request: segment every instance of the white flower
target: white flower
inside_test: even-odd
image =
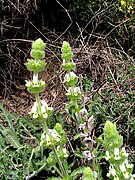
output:
[[[70,73],[70,77],[73,78],[77,77],[76,76],[76,75],[72,70]]]
[[[133,164],[129,164],[128,160],[127,158],[124,162],[126,166],[128,169],[132,169],[133,168]]]
[[[68,82],[72,79],[76,78],[77,77],[75,73],[72,71],[70,73],[65,75],[64,80],[64,82]]]
[[[130,178],[130,180],[135,180],[135,174],[132,174]]]
[[[113,180],[119,180],[119,177],[117,176],[115,176]]]
[[[81,94],[81,91],[79,87],[74,87],[73,89],[70,87],[69,86],[67,93],[67,95],[70,95],[74,94],[72,95],[77,96]]]
[[[78,94],[81,94],[81,91],[79,87],[74,87],[74,93],[77,97]]]
[[[126,168],[124,163],[123,162],[120,166],[120,169],[122,173],[126,172]]]
[[[124,178],[128,180],[129,178],[130,177],[128,172],[124,172],[123,174]]]
[[[121,159],[121,156],[119,154],[119,148],[115,148],[114,151],[114,159],[117,160]]]
[[[122,152],[125,157],[128,157],[128,153],[126,152],[125,147],[122,147]]]
[[[37,107],[37,102],[34,102],[34,104],[30,112],[28,113],[33,116],[34,119],[38,118],[38,114],[37,109],[38,105]]]
[[[48,111],[53,111],[53,108],[52,107],[48,107],[48,104],[43,100],[41,100],[41,110],[43,118],[47,119],[48,117]]]
[[[51,135],[53,138],[54,140],[55,138],[55,141],[59,142],[61,137],[55,129],[49,129],[49,131]]]
[[[89,160],[93,160],[94,156],[95,155],[89,152],[91,151],[83,151],[82,153],[86,159],[87,158]]]
[[[108,151],[106,151],[106,156],[105,158],[107,161],[112,157],[110,156]]]
[[[110,177],[112,175],[114,178],[116,175],[116,171],[113,166],[114,165],[110,165],[109,168],[109,173],[107,173],[107,176]]]
[[[88,111],[84,108],[82,108],[79,112],[83,118],[85,115],[87,118],[88,114]]]
[[[46,113],[42,113],[43,118],[46,119],[48,118],[48,114]]]
[[[64,157],[67,158],[68,156],[68,154],[66,148],[63,148]]]
[[[40,145],[42,145],[44,143],[44,139],[45,139],[47,145],[51,145],[52,142],[51,142],[51,140],[55,140],[55,141],[59,142],[61,137],[57,132],[55,129],[49,129],[49,134],[50,134],[50,136],[47,134],[45,133],[43,133],[41,138],[41,142]],[[50,139],[50,138],[52,138]],[[50,137],[51,136],[51,137]]]
[[[33,119],[37,119],[38,117],[38,113],[36,112],[31,115],[33,115]]]
[[[33,82],[36,84],[38,84],[38,75],[34,76],[36,75],[33,75]]]
[[[48,112],[49,111],[53,111],[53,107],[47,107]]]
[[[45,100],[41,100],[41,105],[45,107],[48,107],[48,105]]]

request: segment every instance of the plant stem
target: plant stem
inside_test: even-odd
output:
[[[62,178],[63,178],[66,177],[64,178],[68,177],[68,175],[62,164],[62,163],[57,153],[57,151],[55,147],[52,148],[52,149],[56,158],[57,158],[58,164],[61,171]],[[43,125],[43,129],[49,137],[50,141],[52,141],[52,137],[48,129],[47,124],[45,119],[42,120]]]
[[[40,101],[39,94],[35,94],[35,98],[37,103],[39,113],[41,116],[42,111],[41,110],[41,105]]]
[[[58,161],[59,166],[63,175],[65,178],[69,176],[68,175],[62,164],[60,159],[58,155],[57,154],[56,148],[54,146],[52,149]]]

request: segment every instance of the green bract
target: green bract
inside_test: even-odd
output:
[[[32,43],[32,48],[36,50],[40,50],[43,51],[45,49],[46,45],[42,40],[40,37],[39,39],[38,39]]]
[[[30,53],[31,57],[32,57],[37,60],[40,59],[44,58],[45,56],[45,52],[44,51],[32,49]]]
[[[63,63],[62,66],[65,71],[69,71],[74,70],[75,66],[75,63],[74,62],[70,62],[68,63]]]
[[[73,53],[71,52],[67,52],[69,53],[64,53],[61,55],[62,59],[66,59],[64,60],[68,61],[73,57]]]
[[[71,87],[69,87],[68,92],[66,94],[67,97],[72,100],[76,100],[80,98],[79,97],[81,96],[81,91],[79,87],[74,87],[73,91]]]
[[[33,94],[38,94],[44,91],[45,86],[45,82],[41,80],[40,80],[36,83],[32,81],[26,81],[26,86],[28,91]]]
[[[73,86],[77,83],[78,79],[78,78],[75,73],[71,71],[71,72],[66,74],[64,78],[64,83],[68,86]]]
[[[46,63],[45,61],[40,61],[42,60],[37,61],[30,59],[29,58],[27,63],[25,63],[25,64],[27,68],[28,71],[33,71],[34,73],[34,71],[38,73],[39,72],[43,71],[45,69]]]

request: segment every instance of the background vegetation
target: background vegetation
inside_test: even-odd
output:
[[[42,93],[42,97],[46,99],[55,109],[54,117],[50,125],[51,126],[57,122],[61,122],[65,121],[69,139],[72,140],[76,133],[72,127],[71,119],[65,116],[63,111],[58,112],[66,101],[64,94],[65,90],[61,84],[61,80],[63,76],[61,67],[60,50],[59,48],[65,39],[70,42],[74,53],[73,58],[77,65],[76,73],[79,77],[79,82],[84,94],[84,102],[91,115],[94,115],[95,120],[94,133],[96,137],[102,134],[105,121],[110,120],[116,122],[119,132],[123,136],[125,145],[130,155],[131,162],[135,164],[135,149],[134,145],[135,137],[135,60],[135,9],[134,0],[123,1],[117,0],[104,1],[92,0],[78,0],[72,1],[68,0],[64,1],[52,0],[47,1],[41,0],[29,0],[25,1],[11,0],[1,0],[0,3],[0,59],[0,100],[2,104],[0,104],[0,169],[1,179],[23,179],[23,176],[26,172],[25,166],[22,167],[28,160],[33,147],[36,147],[40,136],[41,126],[37,122],[29,121],[28,114],[29,108],[32,104],[33,100],[33,96],[29,96],[25,88],[25,79],[29,79],[29,75],[25,69],[24,64],[29,57],[29,53],[32,41],[40,37],[47,43],[46,58],[48,64],[46,70],[39,76],[46,80],[46,93]],[[41,163],[38,159],[38,151],[35,161],[33,161],[33,168],[40,167]],[[72,142],[75,151],[79,143],[77,140]],[[76,167],[80,165],[79,157],[74,163]],[[37,175],[42,179],[45,173],[44,171]],[[102,163],[103,168],[107,171]],[[107,177],[104,174],[104,179]]]

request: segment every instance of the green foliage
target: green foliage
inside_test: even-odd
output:
[[[109,121],[108,120],[105,124],[104,131],[104,136],[103,145],[106,151],[106,159],[110,164],[109,169],[109,173],[107,173],[107,176],[111,178],[109,179],[128,179],[133,180],[135,177],[135,175],[132,175],[133,165],[134,164],[130,164],[127,158],[128,156],[128,152],[127,154],[125,148],[121,148],[123,143],[123,140],[116,128],[116,125]]]
[[[81,1],[79,0],[75,0],[71,6],[72,7],[70,7],[72,11],[76,14],[77,17],[75,17],[79,20],[81,21],[79,22],[85,23],[89,21],[94,15],[95,17],[96,12],[98,12],[102,7],[103,9],[104,1],[102,0],[85,0]]]
[[[4,119],[5,122],[1,121],[0,122],[0,178],[3,179],[7,179],[5,180],[12,179],[16,180],[19,179],[25,179],[27,175],[27,169],[29,158],[30,153],[31,155],[32,148],[32,144],[38,144],[38,140],[37,138],[39,135],[40,125],[35,125],[35,123],[30,121],[27,117],[23,117],[21,118],[18,116],[14,114],[9,112],[4,108],[2,104],[0,104],[0,114]],[[38,158],[38,156],[35,157]]]
[[[38,74],[43,68],[38,68],[39,64],[34,62],[41,62],[41,56],[38,56],[40,51],[44,52],[45,44],[40,38],[32,43],[32,48],[35,50],[34,59],[28,60],[28,63],[25,64],[28,70],[33,73],[33,81],[26,81],[26,86],[28,87],[28,91],[35,95],[35,102],[30,113],[29,114],[33,116],[33,121],[25,117],[21,118],[12,113],[6,111],[2,104],[0,104],[0,114],[4,119],[4,121],[0,121],[0,169],[1,179],[27,179],[27,180],[35,176],[42,171],[46,172],[47,179],[57,180],[61,179],[66,180],[75,180],[79,178],[86,180],[90,180],[103,179],[102,168],[102,162],[108,167],[109,163],[109,167],[105,173],[108,178],[118,180],[122,179],[133,180],[135,176],[132,172],[133,168],[133,164],[130,163],[128,159],[128,154],[123,146],[123,139],[112,120],[117,117],[116,112],[122,116],[120,111],[124,110],[124,117],[132,113],[131,108],[127,110],[125,101],[127,101],[120,96],[111,94],[109,90],[103,93],[103,95],[109,97],[106,105],[103,101],[101,94],[101,90],[98,91],[89,102],[83,102],[87,103],[88,111],[85,109],[85,103],[82,107],[82,101],[81,94],[85,93],[87,97],[89,91],[93,88],[93,83],[86,75],[83,80],[84,92],[81,92],[80,87],[76,86],[78,82],[78,76],[73,72],[73,68],[75,68],[75,64],[72,59],[73,54],[70,46],[68,42],[64,41],[61,49],[62,53],[61,57],[63,58],[63,68],[66,72],[63,83],[65,83],[68,87],[66,95],[68,97],[68,101],[66,104],[65,109],[68,113],[68,117],[72,121],[69,126],[64,124],[64,119],[60,113],[55,118],[59,121],[51,123],[50,124],[53,108],[48,106],[48,105],[44,100],[40,100],[39,93],[43,91],[35,91],[30,91],[28,83],[32,82],[30,88],[39,87],[41,80],[38,79]],[[132,98],[130,104],[134,103],[134,96],[130,88],[128,92]],[[95,123],[99,125],[97,129],[97,134],[94,134]],[[69,140],[67,136],[70,132],[74,134],[70,140]],[[109,112],[112,100],[111,101],[112,95],[114,99],[113,106]],[[121,81],[126,80],[123,75]],[[80,163],[80,159],[83,160],[84,164]],[[68,145],[72,148],[72,154]],[[128,123],[134,123],[129,120]],[[74,146],[74,150],[72,146],[72,142]],[[32,63],[32,69],[31,66],[31,61]]]
[[[131,55],[135,55],[134,53],[135,47],[135,40],[134,42],[135,36],[134,30],[135,22],[135,17],[134,0],[120,0],[116,1],[114,0],[110,1],[104,0],[106,1],[100,0],[85,0],[81,1],[79,0],[75,0],[70,6],[71,11],[75,14],[76,21],[78,22],[79,26],[83,27],[86,30],[94,31],[94,33],[102,34],[105,36],[106,33],[107,37],[109,32],[109,36],[108,38],[112,43],[112,39],[117,39],[119,43],[123,46],[127,53]],[[117,46],[116,41],[115,44]],[[112,28],[115,27],[114,29]]]

